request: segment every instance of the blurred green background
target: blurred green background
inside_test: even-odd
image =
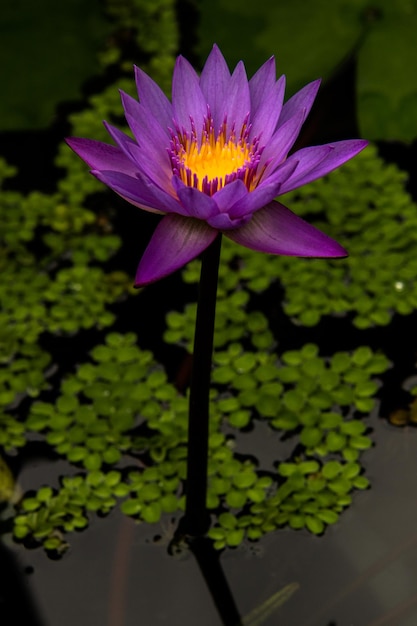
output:
[[[361,135],[374,140],[397,140],[409,142],[417,136],[417,0],[325,0],[265,0],[261,3],[252,3],[235,0],[198,0],[182,4],[185,16],[190,6],[197,17],[196,50],[202,63],[213,43],[217,42],[231,65],[243,58],[250,74],[268,57],[275,53],[279,73],[286,73],[289,94],[309,81],[321,76],[326,81],[333,77],[349,62],[355,63],[357,116]],[[97,55],[110,32],[111,22],[105,14],[109,7],[122,13],[129,4],[123,0],[63,0],[58,3],[51,0],[40,0],[34,4],[31,0],[4,0],[0,20],[0,32],[3,61],[0,65],[0,73],[3,90],[0,106],[0,130],[39,129],[51,125],[57,103],[79,99],[83,81],[98,73]],[[183,29],[191,27],[195,30],[195,24],[183,24]]]

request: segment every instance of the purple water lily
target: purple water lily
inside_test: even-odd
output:
[[[182,56],[178,57],[173,75],[172,104],[156,83],[139,68],[135,68],[139,102],[123,92],[121,96],[126,118],[134,139],[109,124],[104,125],[117,146],[87,139],[70,138],[68,144],[91,167],[91,173],[130,203],[150,212],[165,214],[156,229],[139,263],[135,284],[141,286],[156,281],[183,266],[207,248],[220,232],[241,245],[266,253],[307,257],[342,257],[348,254],[338,243],[297,216],[274,198],[323,176],[360,152],[368,143],[362,140],[348,140],[305,148],[288,155],[313,104],[320,82],[316,80],[303,88],[283,105],[285,77],[276,78],[274,57],[269,59],[248,81],[243,63],[239,62],[232,75],[218,47],[214,46],[199,77],[190,64]]]

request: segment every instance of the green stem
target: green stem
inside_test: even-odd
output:
[[[210,521],[206,506],[209,421],[209,398],[217,287],[219,262],[221,246],[221,235],[219,234],[213,243],[207,248],[202,257],[202,261],[194,342],[194,351],[190,392],[188,435],[188,449],[185,517],[183,521],[183,529],[188,535],[197,536],[205,534],[209,527]]]

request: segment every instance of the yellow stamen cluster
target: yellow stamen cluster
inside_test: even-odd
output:
[[[210,133],[209,137],[204,137],[199,148],[196,141],[191,141],[189,146],[185,148],[184,152],[181,156],[182,163],[185,169],[196,175],[198,181],[197,188],[203,191],[203,180],[206,178],[209,182],[214,179],[218,179],[220,189],[224,184],[228,176],[236,172],[247,164],[250,160],[250,154],[248,146],[243,140],[237,143],[231,139],[225,141],[222,134],[215,140],[214,134]],[[181,178],[185,177],[186,171]]]
[[[199,139],[193,121],[191,134],[179,129],[172,137],[170,155],[173,171],[187,186],[193,187],[206,194],[212,195],[229,183],[240,178],[250,192],[259,184],[261,173],[258,169],[259,161],[261,152],[257,140],[249,141],[249,129],[245,121],[238,136],[233,129],[227,133],[226,120],[222,125],[219,132],[215,134],[212,119],[208,115]]]

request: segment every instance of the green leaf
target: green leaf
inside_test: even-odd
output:
[[[314,474],[318,472],[320,468],[320,464],[316,461],[314,460],[310,460],[308,461],[304,461],[298,464],[298,471],[302,473],[303,474]]]
[[[258,488],[256,486],[253,488],[248,489],[246,493],[248,499],[249,498],[252,502],[256,503],[260,503],[266,500],[266,494],[264,489]]]
[[[142,508],[142,502],[137,499],[130,499],[123,501],[120,507],[122,512],[126,515],[131,516],[136,516],[141,512]]]
[[[57,537],[50,537],[52,538],[47,538],[43,543],[43,548],[44,546],[45,550],[50,551],[60,550],[61,548],[64,544],[63,540]]]
[[[226,365],[224,366],[216,367],[212,374],[212,378],[213,382],[218,383],[225,384],[230,382],[235,378],[235,373],[231,366]]]
[[[102,459],[99,453],[91,453],[84,457],[84,458],[83,462],[86,469],[90,471],[96,470],[100,468],[102,463]]]
[[[344,459],[349,462],[353,462],[357,460],[359,457],[359,450],[351,448],[347,447],[349,448],[345,448],[342,452]]]
[[[335,523],[338,521],[339,515],[335,511],[328,509],[323,509],[319,511],[318,511],[316,515],[318,519],[319,519],[325,523],[330,525]]]
[[[322,413],[320,417],[320,428],[328,430],[333,429],[337,427],[342,421],[342,417],[339,413],[330,412],[326,413]],[[341,430],[342,430],[342,425],[340,426]]]
[[[300,440],[302,444],[308,448],[313,448],[318,445],[321,441],[323,437],[323,432],[319,428],[311,427],[305,427],[301,432],[300,436]]]
[[[232,413],[228,416],[229,423],[236,428],[245,428],[249,424],[251,419],[251,415],[250,411],[244,410],[239,410],[241,411],[236,411]]]
[[[356,395],[362,398],[367,398],[375,394],[378,389],[378,384],[374,381],[369,381],[360,383],[356,386],[355,391]]]
[[[306,515],[305,518],[305,525],[309,531],[313,533],[314,534],[318,535],[324,532],[324,524],[322,520],[318,517],[314,517],[310,515]]]
[[[328,483],[328,488],[335,493],[339,495],[344,495],[348,493],[352,488],[352,484],[347,478],[340,477]]]
[[[369,437],[365,436],[352,436],[349,441],[349,446],[354,449],[359,450],[365,450],[370,448],[373,444],[372,440]]]
[[[334,355],[331,360],[331,369],[338,373],[341,373],[345,371],[350,367],[351,363],[350,358],[348,354],[343,352],[339,352]]]
[[[149,504],[142,507],[141,515],[144,521],[148,523],[157,523],[161,516],[161,504],[158,502],[153,502]]]
[[[290,527],[297,530],[305,527],[306,519],[304,515],[298,514],[292,514],[294,515],[290,515],[288,523],[289,523]]]
[[[298,471],[298,466],[294,463],[289,463],[283,462],[279,464],[278,468],[278,472],[281,476],[286,477],[288,477],[294,474],[294,473]]]
[[[257,360],[255,354],[248,352],[237,358],[233,363],[233,366],[239,374],[251,372],[255,368]]]
[[[365,366],[373,357],[373,353],[371,349],[367,346],[358,347],[354,352],[352,356],[352,362],[361,367]]]
[[[229,398],[224,398],[217,401],[217,407],[220,412],[227,413],[231,413],[237,411],[240,407],[239,400],[235,397],[227,397]]]
[[[362,476],[356,476],[353,480],[352,485],[357,489],[361,489],[363,490],[369,488],[370,484],[369,480],[366,477]]]
[[[345,447],[346,443],[346,437],[343,435],[336,432],[329,432],[326,438],[326,446],[330,452],[336,452],[341,451]]]
[[[33,511],[37,510],[41,506],[41,502],[36,498],[30,497],[26,498],[22,501],[22,508],[26,511]]]
[[[225,529],[221,528],[217,527],[211,527],[208,531],[207,536],[212,539],[215,540],[221,540],[225,538],[226,534]]]
[[[244,470],[234,476],[232,480],[233,484],[240,489],[245,489],[251,487],[256,482],[257,478],[257,474],[252,470],[248,469],[249,470]]]
[[[161,507],[163,512],[168,513],[173,513],[177,511],[178,507],[178,500],[176,496],[172,494],[167,494],[162,497],[160,501]]]
[[[284,393],[282,400],[285,406],[290,410],[296,413],[301,410],[304,405],[305,401],[304,395],[295,389],[288,391]]]
[[[355,405],[358,411],[360,411],[364,413],[370,413],[374,407],[376,401],[372,398],[355,398]]]
[[[343,434],[350,435],[360,435],[366,430],[366,426],[362,421],[356,420],[349,420],[351,421],[343,422],[340,426],[340,430]]]
[[[336,461],[329,461],[323,465],[321,472],[323,476],[327,479],[333,479],[337,476],[342,473],[343,469],[343,468],[342,464]]]
[[[414,36],[417,28],[417,16],[411,5],[405,2],[390,3],[385,0],[379,0],[376,9],[380,14],[369,30],[358,52],[358,70],[357,79],[359,124],[363,134],[371,139],[398,140],[409,142],[416,136],[417,122],[416,104],[417,88],[417,79],[407,69],[417,64],[417,55]],[[389,52],[395,48],[395,56]]]
[[[226,534],[226,542],[229,547],[236,547],[241,544],[244,538],[245,533],[244,529],[234,529]]]
[[[242,508],[245,504],[247,499],[246,492],[242,491],[234,490],[229,490],[226,495],[226,501],[229,507],[234,508]]]
[[[231,513],[225,512],[220,514],[218,519],[219,525],[223,528],[227,530],[230,530],[235,528],[237,524],[237,518],[233,515]]]

